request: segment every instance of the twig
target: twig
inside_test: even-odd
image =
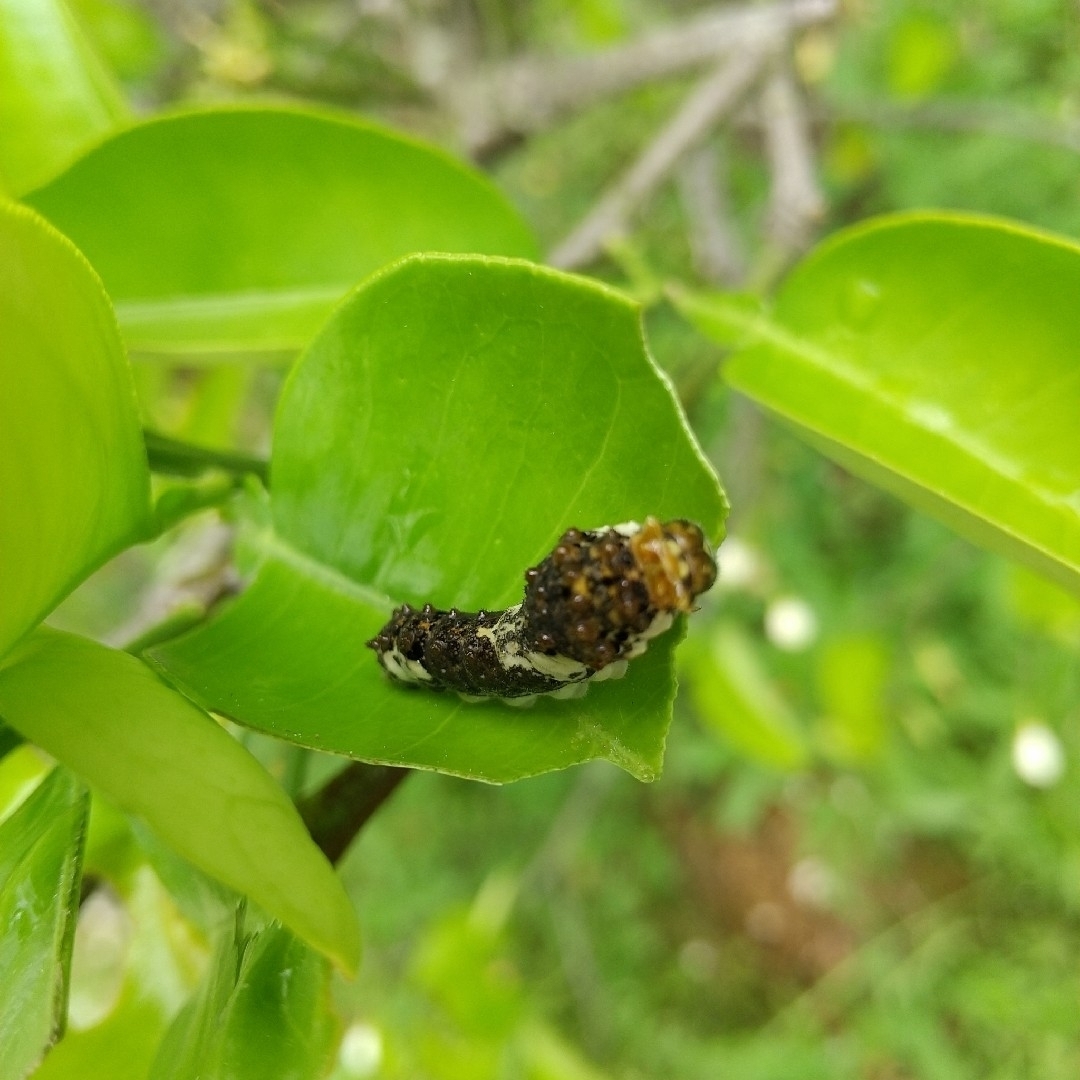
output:
[[[878,101],[861,101],[816,104],[807,109],[810,126],[820,128],[838,123],[860,123],[883,129],[916,130],[934,133],[957,133],[1013,139],[1080,153],[1080,122],[1051,117],[1031,109],[1019,109],[978,101],[939,101],[915,105]],[[739,109],[732,117],[733,128],[749,133],[760,132],[764,124],[760,107],[755,104]]]
[[[765,454],[765,418],[757,404],[740,394],[731,394],[728,420],[723,433],[717,440],[719,447],[707,447],[711,460],[724,462],[723,479],[732,508],[728,519],[727,530],[729,534],[746,532],[761,493],[765,488],[766,467]]]
[[[597,203],[587,216],[549,256],[550,264],[564,269],[580,267],[592,261],[601,251],[606,240],[622,231],[631,212],[655,190],[684,154],[700,142],[725,113],[733,109],[758,75],[768,50],[760,47],[733,56],[698,85],[687,98],[677,113],[646,148],[626,174]]]
[[[760,104],[764,127],[765,152],[770,171],[771,185],[766,223],[766,235],[778,262],[785,264],[804,250],[825,210],[825,201],[817,181],[808,118],[789,65],[785,58],[777,60],[762,89]]]
[[[682,203],[688,220],[690,245],[697,270],[706,281],[732,288],[737,287],[746,276],[746,260],[732,216],[727,183],[726,159],[716,145],[705,145],[689,154],[676,175]]]
[[[1055,119],[1027,109],[1016,109],[976,102],[936,102],[914,106],[899,105],[884,102],[838,104],[826,108],[822,119],[856,121],[887,128],[909,128],[1004,137],[1080,152],[1080,122]]]
[[[621,46],[591,55],[567,58],[528,56],[488,69],[475,76],[447,80],[441,94],[458,116],[463,139],[470,153],[480,157],[488,146],[502,144],[510,136],[530,133],[548,126],[562,115],[639,86],[758,48],[764,42],[788,36],[800,28],[830,19],[837,12],[837,0],[778,0],[766,4],[720,5],[686,20],[642,36]]]
[[[316,792],[298,804],[298,809],[315,842],[333,863],[337,863],[366,823],[413,770],[406,768],[353,762]]]

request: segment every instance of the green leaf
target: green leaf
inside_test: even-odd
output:
[[[117,999],[103,1020],[82,1030],[73,1025],[34,1075],[32,1080],[157,1080],[149,1071],[162,1037],[196,981],[195,969],[204,952],[153,872],[144,864],[134,870],[129,884],[122,891],[131,931],[125,952],[123,981]]]
[[[140,433],[133,386],[110,307],[97,278],[68,241],[30,211],[8,204],[0,208],[0,495],[0,656],[43,617],[77,584],[108,557],[146,533],[150,520],[149,477]]]
[[[804,767],[809,759],[806,735],[787,703],[779,694],[746,635],[736,624],[725,623],[704,635],[696,635],[688,642],[681,660],[681,667],[688,677],[690,698],[703,722],[737,750],[752,759],[775,768],[794,770]]]
[[[0,1080],[20,1080],[29,1074],[62,1031],[66,1017],[69,967],[81,877],[82,856],[89,805],[88,794],[69,772],[56,768],[0,827],[0,970],[3,974],[3,991],[0,995]]]
[[[410,765],[494,781],[510,780],[604,756],[644,779],[658,774],[674,691],[671,655],[676,633],[660,638],[622,681],[595,686],[580,702],[541,700],[530,710],[515,709],[496,701],[468,705],[456,697],[391,686],[365,643],[399,601],[491,610],[521,600],[524,569],[542,559],[569,525],[591,527],[654,515],[692,518],[715,536],[727,510],[715,477],[693,441],[668,386],[646,354],[637,307],[605,287],[520,262],[448,256],[413,257],[371,279],[341,307],[295,368],[279,407],[271,471],[274,535],[266,537],[267,561],[249,590],[213,623],[150,652],[171,678],[215,710],[282,738],[370,761]]]
[[[138,659],[68,634],[42,629],[18,649],[0,671],[0,713],[21,733],[88,780],[120,808],[145,820],[171,847],[207,874],[247,895],[348,971],[356,969],[359,947],[355,913],[329,863],[313,844],[291,802],[252,756],[213,721],[165,685]]]
[[[163,1040],[150,1075],[156,1080],[292,1080],[317,1080],[327,1073],[336,1041],[337,1023],[330,1009],[329,964],[276,922],[247,938],[234,929],[223,942],[197,995],[180,1013]]]
[[[906,215],[887,218],[841,233],[810,256],[782,287],[771,316],[746,323],[754,342],[736,354],[725,371],[730,384],[775,411],[838,463],[936,516],[972,540],[1024,562],[1075,592],[1080,590],[1080,376],[1076,347],[1080,334],[1080,246],[1010,224],[959,215]],[[714,315],[727,325],[732,317],[723,298],[681,297],[681,308],[708,334]]]
[[[429,250],[534,257],[537,249],[526,225],[485,177],[436,149],[346,117],[292,108],[224,108],[150,120],[103,143],[29,200],[79,245],[100,273],[115,303],[128,346],[145,351],[215,352],[295,349],[303,346],[350,287],[381,266],[411,252]]]
[[[128,119],[120,91],[95,54],[62,0],[0,0],[0,187],[22,195],[54,177],[83,149]]]
[[[51,766],[39,751],[17,736],[21,744],[8,752],[0,761],[0,824],[16,811],[41,782],[45,775],[51,770]]]

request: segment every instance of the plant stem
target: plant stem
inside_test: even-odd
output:
[[[366,823],[413,770],[406,768],[353,762],[318,791],[298,804],[298,809],[315,842],[331,861],[337,863]]]
[[[196,476],[212,469],[218,469],[237,474],[253,474],[265,483],[269,474],[269,464],[265,460],[240,453],[209,448],[186,442],[147,429],[143,432],[150,466],[153,471],[176,476]]]

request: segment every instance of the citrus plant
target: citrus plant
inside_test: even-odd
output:
[[[320,1077],[337,1043],[330,972],[357,972],[361,929],[332,865],[360,825],[340,795],[385,783],[385,767],[429,769],[499,784],[603,757],[644,781],[659,775],[674,696],[677,632],[658,639],[626,676],[574,701],[542,700],[528,711],[393,687],[364,645],[398,603],[499,609],[520,598],[522,572],[543,557],[567,527],[681,516],[721,541],[727,502],[643,336],[639,306],[607,285],[541,267],[529,227],[484,176],[433,147],[346,116],[296,106],[216,107],[134,121],[61,5],[0,0],[0,244],[0,734],[8,809],[0,825],[0,972],[0,1077]],[[843,465],[1076,590],[1080,569],[1080,381],[1075,364],[1080,248],[999,220],[925,214],[877,221],[828,240],[793,273],[769,303],[672,287],[678,309],[733,354],[724,375]],[[140,543],[174,544],[178,526],[210,506],[231,520],[245,580],[238,598],[154,628],[124,651],[44,624],[57,605],[108,560]],[[264,364],[288,372],[277,400],[269,462],[147,432],[132,366]],[[139,944],[109,1020],[64,1038],[70,958],[85,866],[138,912]],[[731,734],[798,762],[806,752],[783,722],[739,707],[722,639],[687,665]],[[319,750],[328,780],[320,790],[270,773],[264,762],[302,762]],[[175,942],[203,934],[213,955]]]

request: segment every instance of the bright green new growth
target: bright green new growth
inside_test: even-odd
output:
[[[145,535],[149,525],[149,476],[139,426],[134,389],[110,305],[94,272],[70,242],[30,211],[10,204],[0,208],[0,428],[0,656],[47,614],[76,585],[107,558]]]
[[[1080,246],[1015,225],[959,215],[903,215],[852,228],[824,244],[790,276],[768,315],[750,315],[739,300],[680,297],[682,308],[705,331],[728,343],[741,327],[740,348],[725,370],[729,382],[794,424],[808,440],[848,468],[936,516],[979,543],[1027,563],[1075,592],[1080,590],[1080,424],[1080,380],[1076,344],[1080,337]]]
[[[262,766],[213,720],[159,680],[141,660],[75,636],[42,628],[10,656],[0,671],[0,713],[23,734],[100,789],[120,808],[147,821],[175,851],[221,882],[244,893],[350,972],[359,962],[359,935],[355,913],[329,863],[310,839],[293,804]]]

